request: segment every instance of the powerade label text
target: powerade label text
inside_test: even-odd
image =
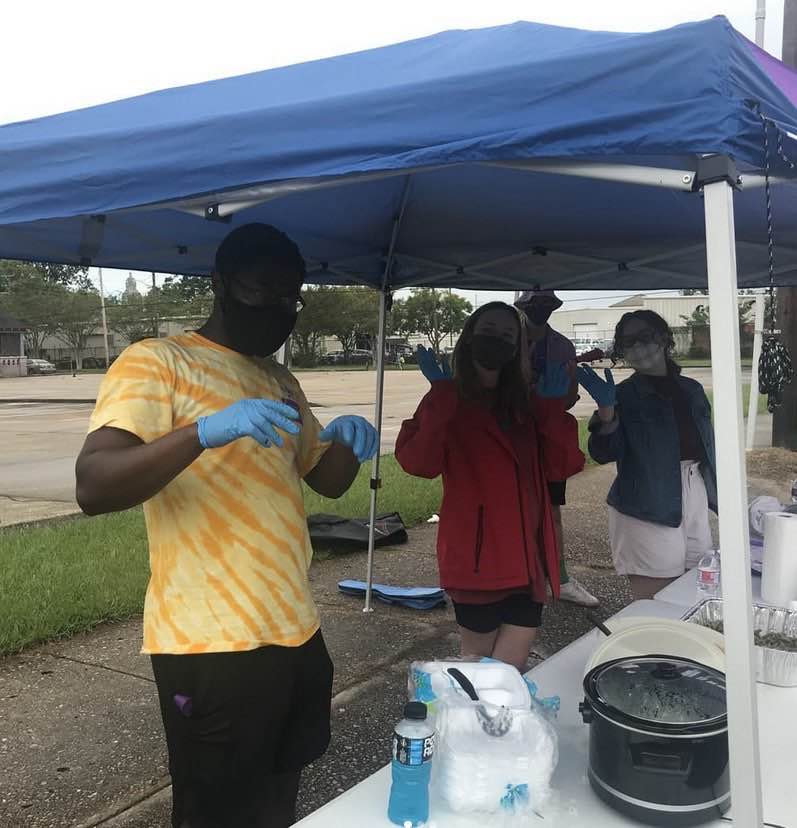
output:
[[[392,755],[393,760],[404,765],[417,766],[429,761],[433,758],[434,750],[434,735],[421,739],[412,739],[394,733]]]

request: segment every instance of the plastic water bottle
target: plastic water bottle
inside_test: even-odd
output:
[[[697,588],[698,600],[702,600],[721,597],[721,569],[719,552],[716,550],[710,550],[701,559],[698,565],[698,571]]]
[[[417,826],[427,821],[429,816],[429,784],[434,747],[434,730],[427,718],[427,708],[423,702],[409,702],[404,709],[404,718],[396,726],[393,738],[392,759],[392,783],[389,802],[388,816],[392,823],[402,826]]]

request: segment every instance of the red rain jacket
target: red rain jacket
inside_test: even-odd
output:
[[[403,469],[414,476],[433,478],[443,474],[443,494],[438,537],[438,556],[441,584],[446,588],[469,590],[498,590],[528,585],[534,568],[530,556],[541,550],[543,569],[547,574],[556,598],[559,593],[559,560],[553,518],[546,480],[563,480],[583,469],[584,457],[575,443],[554,433],[550,439],[546,429],[561,430],[564,401],[533,398],[532,417],[513,428],[524,430],[528,437],[528,451],[523,451],[524,438],[511,440],[487,408],[461,399],[454,381],[436,381],[421,403],[413,418],[403,422],[394,453]],[[522,471],[529,473],[542,501],[530,509],[528,487],[522,484]],[[527,527],[535,513],[541,514],[538,543],[527,542]]]

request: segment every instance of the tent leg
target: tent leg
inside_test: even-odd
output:
[[[733,192],[725,180],[705,185],[704,197],[708,280],[711,308],[711,353],[731,357],[712,360],[717,467],[725,643],[733,824],[752,828],[762,828],[762,803],[755,672],[753,653],[752,595],[747,506],[747,494],[743,428]]]
[[[758,376],[758,366],[760,359],[764,326],[765,306],[765,296],[757,293],[755,301],[754,336],[750,390],[748,410],[747,433],[747,449],[752,451],[755,447],[759,391]]]
[[[375,542],[375,527],[379,481],[380,460],[384,387],[384,363],[388,293],[386,289],[381,291],[377,343],[376,368],[377,379],[375,413],[375,420],[374,424],[379,436],[379,442],[380,448],[373,459],[370,486],[370,500],[366,589],[365,605],[363,611],[367,613],[372,611],[372,595],[373,569]]]

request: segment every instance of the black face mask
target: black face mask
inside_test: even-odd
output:
[[[277,352],[287,340],[295,326],[297,318],[297,312],[286,311],[278,307],[257,307],[248,305],[239,301],[227,294],[223,299],[222,306],[225,329],[233,348],[243,354],[264,357],[269,356]]]
[[[486,370],[499,370],[513,359],[516,353],[516,345],[502,338],[490,335],[474,335],[472,341],[472,352],[474,361]]]
[[[540,326],[548,322],[553,310],[545,306],[531,306],[525,309],[525,313],[530,323],[536,326]]]

